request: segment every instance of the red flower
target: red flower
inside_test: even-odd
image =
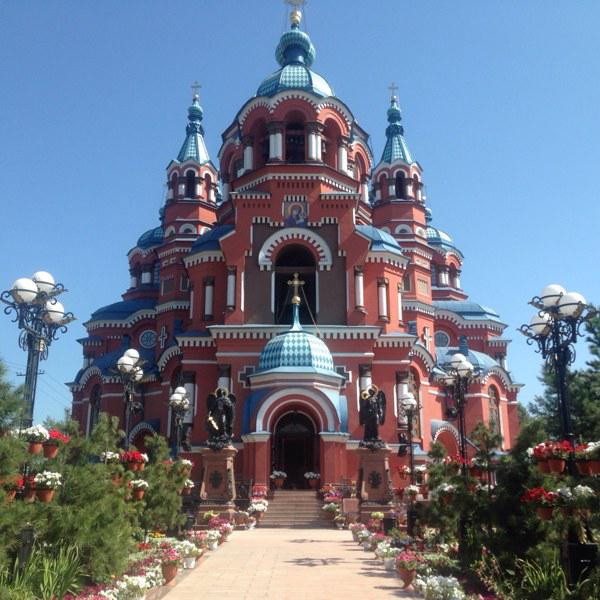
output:
[[[137,451],[127,451],[122,454],[122,462],[129,463],[141,463],[145,462],[145,461],[141,453]]]
[[[49,443],[55,442],[53,443],[61,442],[59,443],[69,444],[71,437],[55,429],[49,430]]]
[[[541,506],[553,506],[558,496],[555,492],[548,491],[541,487],[536,487],[528,490],[521,496],[520,500],[524,503],[529,503]]]

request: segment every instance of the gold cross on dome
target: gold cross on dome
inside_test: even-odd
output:
[[[300,304],[300,300],[299,291],[300,286],[304,285],[305,282],[299,279],[298,273],[294,273],[293,279],[287,282],[289,286],[293,286],[293,291],[292,304]]]
[[[390,90],[392,98],[396,98],[396,92],[397,92],[399,88],[393,81],[390,86],[387,88]]]
[[[298,9],[306,5],[307,1],[308,0],[284,0],[284,3],[288,5],[293,8]]]
[[[192,85],[191,86],[191,90],[192,88],[194,98],[198,98],[199,100],[199,91],[202,86],[201,85],[198,81],[194,81]]]

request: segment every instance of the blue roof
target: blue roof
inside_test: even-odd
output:
[[[273,371],[284,372],[303,372],[307,369],[325,374],[339,376],[335,370],[332,356],[326,344],[319,338],[303,330],[299,320],[299,313],[298,304],[293,304],[293,324],[290,330],[275,337],[267,343],[260,354],[257,372]]]
[[[136,246],[142,249],[145,249],[162,244],[164,239],[164,233],[161,225],[145,232],[139,237]]]
[[[279,42],[275,54],[277,61],[282,68],[265,78],[258,88],[255,96],[273,96],[278,93],[290,89],[299,89],[311,92],[319,96],[326,97],[334,95],[334,91],[325,79],[310,69],[316,55],[315,49],[308,35],[299,29],[298,24],[292,24],[291,30],[284,33]]]
[[[114,303],[100,308],[93,312],[91,316],[91,320],[121,320],[125,319],[132,314],[140,310],[147,309],[153,309],[156,305],[156,300],[150,299],[139,299],[135,300],[127,300]]]
[[[214,227],[198,237],[192,246],[190,253],[192,253],[209,250],[220,250],[220,239],[233,230],[234,226],[230,224]]]
[[[177,157],[178,162],[184,162],[188,160],[193,160],[200,164],[210,162],[210,158],[203,137],[204,131],[201,123],[203,115],[202,109],[199,103],[199,98],[195,94],[192,105],[188,108],[188,124],[186,128],[186,137]]]
[[[401,124],[401,112],[395,96],[392,96],[391,105],[387,112],[389,125],[386,129],[386,143],[382,155],[380,163],[384,163],[391,164],[399,160],[409,164],[415,162],[409,150],[406,142],[403,136],[404,130]]]
[[[473,366],[481,368],[485,372],[489,371],[492,367],[500,367],[499,363],[490,356],[484,353],[472,350],[464,351],[464,348],[454,347],[444,347],[442,348],[436,349],[437,357],[437,364],[441,366],[450,362],[452,356],[458,352],[460,352],[466,356]]]
[[[370,250],[375,252],[379,251],[383,252],[384,251],[399,255],[404,256],[401,248],[392,235],[378,228],[368,225],[357,225],[356,229],[358,232],[371,240]]]
[[[130,346],[122,345],[119,349],[103,354],[92,361],[92,363],[78,372],[75,378],[75,383],[79,382],[84,372],[91,367],[95,367],[99,369],[103,375],[112,375],[116,367],[117,361]],[[145,361],[143,365],[144,373],[148,373],[155,372],[157,368],[154,355],[154,349],[147,349],[139,347],[138,349],[141,358]]]
[[[451,311],[459,315],[466,320],[490,320],[502,323],[498,313],[493,309],[472,301],[445,300],[441,301],[436,301],[432,302],[436,309]]]

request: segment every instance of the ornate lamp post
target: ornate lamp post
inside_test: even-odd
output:
[[[520,326],[519,331],[526,336],[528,345],[537,344],[537,351],[541,354],[548,366],[555,372],[561,430],[562,437],[574,445],[575,436],[572,430],[566,380],[567,368],[575,359],[574,344],[579,336],[582,336],[581,326],[595,315],[596,311],[586,303],[585,298],[577,292],[568,292],[560,285],[552,284],[545,287],[539,296],[533,297],[529,303],[537,309],[529,324]],[[572,461],[570,461],[570,473],[574,474]]]
[[[418,405],[417,401],[412,393],[406,392],[403,396],[399,398],[399,404],[407,419],[406,445],[408,449],[410,474],[410,485],[415,485],[415,480],[414,457],[413,434],[413,421],[414,413]],[[407,534],[412,537],[413,535],[416,516],[413,502],[411,502],[407,512]]]
[[[468,478],[466,442],[465,408],[466,402],[466,396],[470,382],[480,374],[480,369],[474,367],[470,361],[461,353],[455,353],[451,358],[450,362],[443,365],[445,373],[441,380],[446,387],[453,399],[454,405],[450,412],[450,416],[458,419],[458,423],[460,439],[461,471],[466,487]],[[461,513],[459,520],[459,543],[461,550],[464,546],[466,531],[466,520],[464,514]]]
[[[191,404],[185,387],[179,386],[174,391],[170,397],[169,404],[174,416],[175,421],[176,435],[175,458],[178,456],[180,449],[182,437],[183,423],[184,417],[186,413],[190,408]]]
[[[129,442],[130,420],[131,414],[136,412],[142,408],[142,404],[134,399],[135,386],[142,380],[144,373],[142,367],[144,363],[136,349],[129,349],[117,360],[117,370],[123,384],[124,396],[125,424],[125,449],[129,449]]]
[[[30,278],[18,278],[9,290],[2,292],[0,299],[6,306],[3,311],[8,314],[14,313],[14,320],[21,331],[19,337],[19,346],[28,353],[24,391],[25,410],[21,417],[19,429],[32,426],[39,364],[40,360],[46,360],[48,353],[48,349],[53,340],[58,339],[58,333],[66,333],[67,329],[66,325],[75,319],[73,312],[65,313],[64,306],[55,298],[66,291],[62,283],[56,283],[50,272],[38,271]]]
[[[522,325],[518,330],[527,337],[527,344],[537,344],[536,351],[540,353],[548,366],[555,373],[561,434],[563,439],[568,440],[573,448],[575,445],[575,434],[572,429],[570,409],[567,386],[567,368],[575,360],[575,350],[574,345],[582,334],[582,325],[596,315],[597,311],[587,304],[586,300],[579,292],[568,292],[560,285],[552,284],[545,287],[539,296],[533,297],[529,303],[537,309],[529,325]],[[571,584],[575,584],[585,569],[597,563],[598,549],[595,543],[581,544],[577,534],[571,525],[562,552],[562,557],[567,566],[569,580]],[[568,471],[571,476],[578,477],[573,454],[571,452],[568,459]]]

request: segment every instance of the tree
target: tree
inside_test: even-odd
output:
[[[0,435],[8,430],[18,427],[24,406],[23,403],[23,386],[14,387],[6,378],[7,370],[5,364],[0,359]]]

